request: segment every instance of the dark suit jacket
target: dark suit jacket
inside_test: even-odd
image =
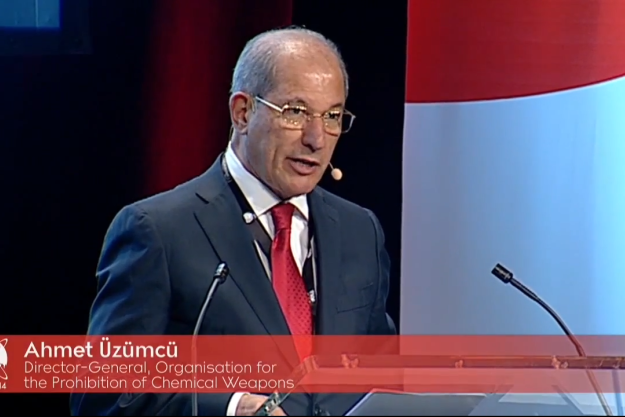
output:
[[[221,261],[228,262],[230,276],[215,295],[200,332],[207,335],[288,335],[289,331],[271,285],[256,252],[251,236],[242,219],[242,213],[230,188],[226,183],[219,160],[204,174],[171,190],[125,207],[116,215],[106,235],[97,271],[98,292],[91,311],[89,334],[142,335],[191,335],[214,270]],[[366,335],[395,334],[395,329],[385,310],[389,284],[389,258],[384,246],[384,237],[380,224],[372,212],[317,187],[309,196],[310,213],[313,218],[317,257],[318,295],[318,333],[324,335]],[[72,415],[190,415],[190,394],[71,394]],[[335,415],[342,415],[358,398],[352,395],[314,395],[314,403]],[[199,415],[225,415],[230,394],[200,394],[199,399]],[[308,415],[312,410],[311,397],[300,393],[288,399],[283,407],[289,415]]]

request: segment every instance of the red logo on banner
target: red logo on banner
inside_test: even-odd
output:
[[[5,338],[0,340],[0,390],[6,389],[6,382],[5,382],[8,378],[7,372],[8,358],[8,354],[6,348],[8,341],[9,340]]]

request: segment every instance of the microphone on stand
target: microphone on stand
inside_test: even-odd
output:
[[[553,309],[535,293],[523,284],[514,278],[513,273],[502,265],[498,263],[493,269],[491,273],[498,278],[505,284],[510,284],[526,296],[541,306],[555,320],[574,346],[579,356],[583,358],[588,358],[580,342],[575,337],[565,323]],[[603,409],[607,416],[613,415],[609,405],[604,397],[592,372],[586,369],[587,374],[599,400]]]
[[[197,355],[197,338],[209,305],[215,294],[217,289],[226,279],[229,274],[229,269],[226,263],[221,262],[217,267],[213,275],[212,281],[203,303],[199,314],[197,318],[195,327],[193,332],[192,349],[192,363],[194,371],[193,373],[194,381],[196,384],[197,373],[196,369]],[[194,383],[194,391],[192,395],[192,416],[194,417],[198,416],[198,396],[197,387]]]

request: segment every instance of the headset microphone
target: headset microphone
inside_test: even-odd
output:
[[[330,162],[329,165],[331,169],[331,175],[334,180],[339,181],[342,179],[343,175],[342,171],[340,169],[333,167],[333,166]]]

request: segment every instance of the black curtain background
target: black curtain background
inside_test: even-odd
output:
[[[84,56],[0,57],[0,196],[2,282],[0,286],[0,334],[83,334],[86,330],[89,310],[95,291],[94,272],[105,231],[114,215],[123,206],[146,195],[145,117],[147,108],[145,86],[150,63],[147,55],[153,35],[154,0],[93,0],[91,4],[90,25],[93,55]],[[322,32],[338,43],[344,55],[351,78],[349,107],[358,117],[353,129],[339,144],[333,162],[344,171],[344,179],[337,183],[325,178],[322,184],[331,191],[373,210],[379,217],[384,228],[393,265],[389,312],[398,323],[401,230],[402,154],[407,1],[377,2],[347,2],[294,0],[292,22]],[[19,411],[69,415],[68,395],[0,395],[0,404],[5,414],[14,405]]]

